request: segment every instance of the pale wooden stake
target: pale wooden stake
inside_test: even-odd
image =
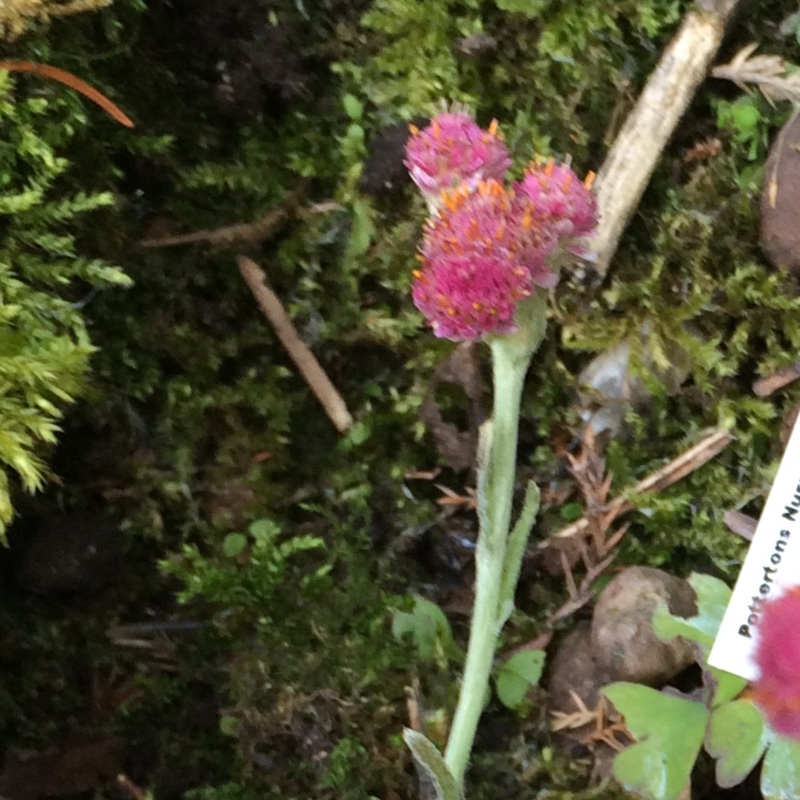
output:
[[[664,148],[692,99],[698,86],[708,74],[710,66],[722,40],[726,26],[740,0],[706,0],[687,13],[681,26],[651,75],[636,105],[620,131],[598,175],[596,187],[600,220],[597,234],[591,239],[590,246],[596,257],[594,266],[601,275],[605,275],[623,232],[636,209]]]

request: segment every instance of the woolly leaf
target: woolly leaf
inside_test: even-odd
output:
[[[404,741],[411,751],[422,786],[427,790],[438,800],[462,800],[463,795],[456,781],[435,745],[422,734],[407,728],[403,732]]]

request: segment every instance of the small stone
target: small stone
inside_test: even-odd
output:
[[[761,221],[760,244],[766,256],[776,267],[798,274],[800,270],[800,226],[798,222],[798,209],[800,205],[800,153],[797,146],[800,141],[800,113],[796,112],[784,126],[772,147],[765,168],[764,184],[761,197]]]
[[[548,691],[548,706],[551,711],[569,713],[578,710],[573,695],[577,694],[588,708],[594,708],[598,702],[600,690],[613,680],[605,667],[597,662],[594,653],[591,638],[591,628],[589,622],[582,622],[563,639],[548,665],[547,678],[544,685]]]
[[[693,645],[679,636],[665,643],[657,637],[652,626],[652,616],[656,607],[665,601],[671,613],[686,617],[696,615],[695,592],[687,582],[660,570],[647,567],[630,567],[615,577],[602,592],[595,607],[591,628],[592,653],[599,666],[605,668],[613,680],[629,681],[655,686],[663,685],[694,662],[695,656]]]

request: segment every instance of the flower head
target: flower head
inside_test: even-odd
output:
[[[412,294],[416,305],[428,320],[437,336],[454,339],[473,339],[489,333],[509,333],[516,329],[515,314],[519,302],[532,295],[538,286],[552,285],[552,275],[545,263],[545,253],[534,254],[536,241],[544,242],[545,237],[536,237],[534,220],[526,206],[518,204],[513,193],[494,180],[478,182],[472,192],[466,186],[442,194],[440,215],[429,220],[421,251],[422,268],[416,272]]]
[[[761,672],[754,688],[755,700],[765,714],[772,728],[780,734],[800,741],[800,585],[779,598],[764,605],[758,629],[758,641],[755,659]]]
[[[404,163],[433,210],[442,191],[456,187],[463,183],[471,187],[481,180],[491,179],[502,180],[511,162],[506,148],[498,131],[496,121],[492,122],[487,130],[480,128],[468,113],[456,107],[434,117],[429,125],[421,131],[412,125]]]
[[[548,220],[561,237],[580,237],[592,233],[597,223],[597,204],[590,190],[595,175],[591,172],[585,181],[581,182],[569,166],[555,163],[552,158],[545,163],[532,163],[526,171],[525,177],[515,185],[517,193],[533,201],[538,216]]]
[[[486,255],[461,256],[449,255],[427,262],[425,268],[415,272],[412,296],[417,307],[428,320],[436,336],[456,340],[472,340],[490,333],[512,333],[517,327],[515,316],[518,303],[532,293],[529,275],[524,268],[511,266],[508,262]]]

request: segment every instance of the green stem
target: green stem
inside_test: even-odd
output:
[[[484,705],[500,629],[499,620],[506,556],[513,501],[521,393],[530,359],[541,341],[546,321],[544,293],[539,293],[529,303],[523,324],[515,334],[496,338],[491,341],[494,381],[494,408],[486,463],[480,466],[478,498],[480,527],[476,551],[475,598],[468,649],[460,693],[445,754],[445,761],[459,785],[462,785],[478,724]]]

